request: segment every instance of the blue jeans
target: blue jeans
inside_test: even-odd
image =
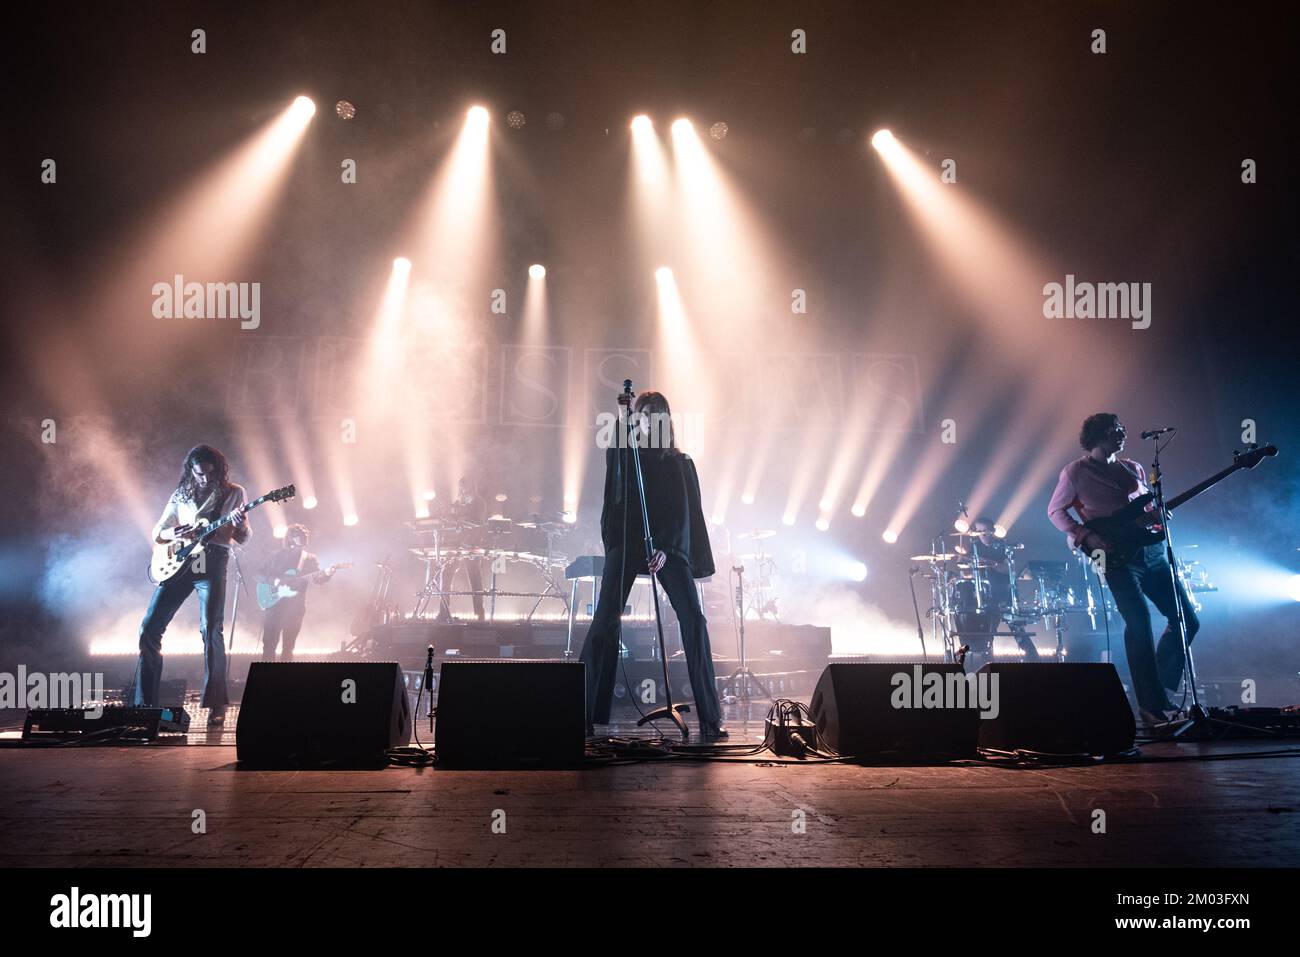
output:
[[[1181,639],[1177,631],[1172,577],[1163,542],[1139,548],[1131,557],[1118,562],[1111,560],[1107,567],[1106,580],[1125,625],[1125,647],[1132,682],[1139,706],[1152,712],[1171,709],[1167,694],[1177,690],[1183,673],[1184,657]],[[1199,621],[1184,587],[1179,580],[1178,591],[1183,609],[1189,644],[1199,629]],[[1151,617],[1146,601],[1148,597],[1166,619],[1166,626],[1157,647],[1154,638]]]
[[[206,549],[206,566],[203,574],[196,574],[190,566],[156,588],[140,628],[139,655],[135,683],[134,705],[155,707],[159,705],[163,658],[161,651],[162,636],[177,611],[193,591],[199,595],[200,631],[204,644],[205,673],[202,707],[223,708],[229,703],[226,677],[227,667],[223,633],[226,575],[229,554],[226,548],[213,546]]]

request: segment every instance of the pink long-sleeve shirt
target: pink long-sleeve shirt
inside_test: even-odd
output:
[[[1143,467],[1132,459],[1118,459],[1113,463],[1098,462],[1087,454],[1065,465],[1062,470],[1047,509],[1049,518],[1056,527],[1066,534],[1071,546],[1078,547],[1079,540],[1087,531],[1083,523],[1094,518],[1113,514],[1134,498],[1147,492]],[[1069,513],[1072,508],[1078,517]]]

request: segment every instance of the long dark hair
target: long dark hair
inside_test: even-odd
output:
[[[655,391],[647,391],[640,394],[635,401],[635,411],[657,417],[651,419],[651,437],[654,438],[656,423],[663,422],[667,433],[667,441],[651,447],[663,452],[676,452],[677,448],[669,403],[663,394]]]
[[[194,465],[198,463],[213,465],[213,480],[219,494],[229,486],[228,476],[229,470],[227,459],[219,450],[207,445],[197,445],[189,451],[184,461],[177,491],[182,498],[199,504],[197,497],[198,492],[192,470]]]

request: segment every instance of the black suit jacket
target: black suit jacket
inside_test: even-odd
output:
[[[690,457],[675,450],[644,449],[640,452],[651,532],[656,548],[687,561],[695,578],[710,578],[715,571],[708,531],[702,509],[700,486],[697,470]],[[622,549],[625,533],[628,548],[626,558],[640,574],[645,572],[644,531],[630,449],[613,447],[606,450],[606,479],[601,521],[602,540],[607,553]]]

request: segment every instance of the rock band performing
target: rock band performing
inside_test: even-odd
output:
[[[0,485],[0,882],[0,927],[101,943],[135,934],[186,947],[268,899],[276,917],[237,925],[248,944],[343,947],[385,919],[403,946],[409,908],[434,907],[430,946],[462,926],[532,933],[563,916],[663,942],[697,912],[731,931],[806,916],[830,883],[866,927],[923,946],[978,928],[1019,944],[1168,929],[1227,935],[1286,912],[1280,868],[1300,866],[1300,481],[1295,298],[1294,14],[1260,4],[794,0],[383,0],[46,2],[15,5],[5,114]],[[665,885],[667,913],[641,917],[649,878]]]

